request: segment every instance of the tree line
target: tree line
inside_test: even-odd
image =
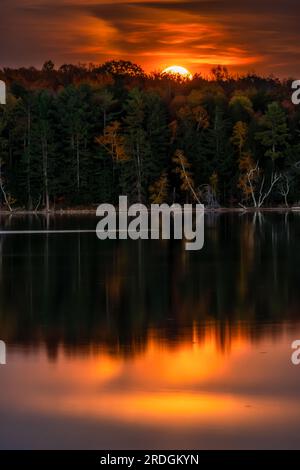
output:
[[[282,80],[250,74],[233,77],[225,67],[216,67],[208,78],[195,74],[192,80],[173,75],[154,73],[148,75],[137,65],[123,61],[110,61],[102,65],[64,65],[57,69],[50,60],[39,70],[35,68],[5,69],[0,71],[0,78],[6,82],[8,90],[7,104],[0,107],[0,205],[3,209],[48,210],[60,208],[88,206],[104,202],[117,203],[119,195],[127,195],[130,201],[143,203],[202,202],[209,207],[230,206],[255,207],[299,204],[300,198],[300,109],[291,102],[291,80]]]

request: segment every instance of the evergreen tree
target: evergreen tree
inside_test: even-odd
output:
[[[140,202],[147,200],[148,189],[154,180],[158,178],[162,170],[166,165],[166,146],[168,134],[168,130],[164,113],[158,96],[151,94],[147,95],[138,89],[135,88],[130,92],[124,108],[126,113],[124,120],[125,150],[128,160],[122,163],[120,174],[121,187],[125,194],[129,195],[131,199]]]
[[[84,84],[77,88],[72,85],[67,87],[59,94],[57,108],[59,123],[57,127],[57,132],[63,132],[64,148],[61,149],[64,154],[65,160],[69,165],[69,186],[71,193],[75,194],[78,201],[80,200],[80,193],[88,190],[88,143],[92,112],[91,101],[91,91],[89,87]]]
[[[271,158],[273,162],[280,157],[284,156],[284,150],[286,149],[289,136],[285,113],[277,102],[274,102],[268,105],[267,111],[261,122],[265,130],[257,133],[256,138],[266,149],[265,156]]]

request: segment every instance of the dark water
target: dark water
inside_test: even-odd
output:
[[[201,252],[185,252],[184,243],[177,241],[99,241],[94,233],[0,234],[0,338],[7,343],[7,366],[0,366],[0,448],[148,449],[279,448],[300,448],[300,368],[291,364],[291,342],[300,337],[300,214],[287,214],[207,215],[205,222],[205,246]],[[0,217],[1,230],[95,230],[95,218],[58,217],[54,218]]]

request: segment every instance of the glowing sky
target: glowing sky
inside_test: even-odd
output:
[[[165,0],[1,0],[0,9],[0,66],[40,66],[46,59],[53,59],[58,66],[63,63],[92,62],[98,63],[113,58],[127,59],[142,65],[146,71],[157,70],[176,64],[186,67],[192,72],[201,71],[207,72],[213,65],[220,64],[228,66],[233,71],[255,71],[283,76],[300,76],[300,0],[200,0],[175,1]]]

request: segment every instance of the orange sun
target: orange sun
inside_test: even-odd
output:
[[[162,73],[164,74],[168,74],[179,75],[186,78],[192,79],[192,74],[185,68],[181,66],[174,65],[169,67],[165,68]]]

